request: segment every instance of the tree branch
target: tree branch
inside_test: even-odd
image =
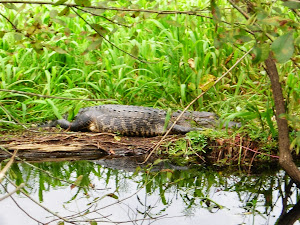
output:
[[[125,24],[123,24],[119,23],[112,20],[102,15],[97,14],[93,12],[86,10],[80,7],[74,7],[81,11],[89,14],[94,16],[98,16],[112,23],[117,25],[122,26],[129,28],[133,27]]]
[[[85,6],[85,8],[95,9],[108,10],[112,11],[131,12],[144,12],[148,13],[167,14],[179,14],[194,15],[206,18],[213,19],[212,17],[207,16],[197,13],[197,11],[186,11],[166,10],[158,11],[160,10],[141,9],[135,9],[123,8],[113,7],[93,6]],[[56,3],[57,2],[38,1],[2,1],[0,0],[0,3],[12,3],[31,4],[50,5],[55,5]],[[65,3],[62,4],[62,6],[75,7],[79,7],[77,4]]]
[[[120,51],[141,62],[144,63],[148,63],[148,64],[151,62],[148,62],[139,58],[124,50],[117,46],[105,37],[96,29],[75,10],[74,9],[74,8],[78,9],[78,7],[71,7],[71,8],[76,15],[77,13],[77,16],[81,19],[92,29],[107,42]]]
[[[287,173],[294,181],[300,188],[300,172],[298,168],[293,161],[293,159],[290,150],[290,145],[288,125],[286,118],[284,117],[286,113],[283,95],[281,85],[279,80],[279,76],[274,59],[273,59],[271,53],[268,58],[265,62],[268,76],[269,76],[271,83],[271,87],[273,91],[273,95],[275,107],[275,112],[278,129],[279,154],[279,162],[282,167]]]
[[[52,96],[39,94],[28,92],[14,90],[4,89],[0,89],[0,92],[7,92],[20,94],[25,95],[35,96],[43,98],[49,98],[56,99],[69,100],[86,101],[113,101],[116,99],[94,99],[86,98],[88,99],[78,98],[61,97],[56,96]]]

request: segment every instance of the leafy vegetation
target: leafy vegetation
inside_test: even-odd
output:
[[[62,117],[67,112],[71,120],[79,109],[96,103],[84,99],[104,99],[103,103],[114,103],[140,105],[162,108],[181,109],[193,99],[208,88],[218,77],[229,69],[244,52],[254,45],[253,59],[246,57],[240,65],[212,88],[192,106],[192,110],[203,110],[217,112],[225,120],[239,119],[243,124],[242,130],[259,139],[276,138],[277,133],[273,110],[273,101],[268,78],[260,63],[267,57],[268,49],[272,49],[278,61],[284,63],[278,68],[284,88],[291,125],[294,130],[298,129],[299,123],[296,119],[299,115],[300,76],[292,62],[299,60],[295,56],[292,61],[286,61],[300,50],[290,43],[299,44],[297,19],[287,4],[258,2],[256,6],[264,10],[247,21],[242,21],[238,12],[217,6],[227,6],[228,2],[220,1],[217,5],[208,1],[177,1],[171,2],[138,0],[134,4],[129,1],[111,1],[99,3],[104,7],[127,7],[134,11],[104,10],[87,8],[88,13],[82,9],[63,6],[67,1],[60,1],[55,5],[6,4],[2,6],[0,52],[1,61],[0,70],[1,79],[0,88],[0,115],[1,129],[11,129],[11,123],[31,124]],[[260,23],[262,31],[269,32],[272,28],[277,28],[277,33],[271,33],[275,38],[273,44],[266,45],[265,38],[260,32],[250,35],[253,30],[258,29],[256,23]],[[13,90],[57,97],[82,98],[82,101],[56,99],[3,91]],[[193,10],[198,16],[174,13],[170,14],[158,14],[154,11],[173,10]],[[282,44],[286,44],[287,55],[283,54]],[[89,5],[90,1],[83,2],[74,2],[80,5],[85,4]],[[292,145],[297,147],[298,139],[293,139]],[[233,29],[223,19],[233,22]],[[283,14],[285,19],[275,17]],[[151,12],[141,11],[149,8]],[[208,16],[211,11],[213,17]],[[125,54],[124,50],[132,55]]]
[[[290,128],[291,148],[299,152],[300,83],[299,62],[299,4],[294,1],[275,2],[263,1],[201,1],[167,0],[153,1],[140,0],[132,1],[71,1],[61,0],[41,5],[34,2],[23,4],[1,4],[0,23],[0,132],[40,123],[46,120],[64,117],[65,112],[71,120],[80,108],[101,103],[113,103],[139,105],[168,109],[182,109],[203,92],[206,93],[192,105],[191,110],[203,110],[216,112],[225,123],[231,120],[239,120],[243,127],[237,132],[218,129],[200,133],[192,132],[175,144],[168,145],[168,153],[185,159],[205,152],[210,138],[221,139],[220,146],[229,140],[247,147],[248,140],[264,142],[259,158],[269,158],[277,144],[278,128],[275,122],[275,106],[268,72],[264,68],[268,59],[275,59],[285,100],[286,115],[280,116],[288,119]],[[277,177],[236,177],[231,181],[221,172],[197,169],[179,172],[167,169],[158,173],[147,171],[143,175],[131,174],[130,178],[135,179],[140,187],[145,187],[146,195],[159,192],[161,202],[168,208],[169,201],[166,196],[176,186],[176,193],[186,204],[187,211],[198,205],[209,210],[223,207],[218,203],[213,201],[210,195],[212,188],[217,185],[225,190],[234,191],[240,196],[246,195],[243,206],[248,213],[259,214],[258,209],[263,203],[267,210],[273,209],[278,199],[274,200],[272,190],[278,188],[283,196],[283,185],[290,194],[293,185],[282,174]],[[53,187],[69,186],[77,191],[72,198],[89,198],[93,188],[90,177],[95,175],[109,183],[112,179],[116,184],[116,189],[97,196],[88,204],[95,205],[104,198],[118,199],[122,185],[121,172],[114,170],[103,170],[89,162],[72,163],[43,163],[33,170],[30,164],[12,164],[7,177],[3,179],[1,192],[9,192],[5,189],[14,182],[18,186],[15,191],[23,191],[22,184],[26,183],[26,193],[38,192],[39,200],[43,202],[44,192]],[[226,156],[234,158],[241,164],[243,159],[242,147],[234,147],[234,151],[224,148],[217,153],[225,155],[222,162],[226,165]],[[218,83],[213,85],[229,69],[252,47],[251,53]],[[288,203],[289,195],[283,197],[284,206],[283,214],[294,205]],[[0,175],[2,180],[6,171],[2,170]],[[147,210],[143,215],[150,215]],[[92,225],[98,222],[89,221]]]

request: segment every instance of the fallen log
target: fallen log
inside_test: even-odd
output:
[[[57,132],[27,132],[29,133],[1,135],[0,144],[1,148],[0,155],[0,161],[10,157],[13,150],[18,150],[17,156],[23,159],[34,161],[49,159],[49,161],[73,160],[84,159],[98,159],[109,155],[118,157],[121,156],[131,156],[144,155],[159,141],[161,137],[150,137],[146,138],[142,137],[121,137],[114,134],[105,133]]]

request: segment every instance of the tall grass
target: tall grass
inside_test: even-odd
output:
[[[51,10],[60,9],[47,6],[27,6],[26,10],[31,11],[41,16],[40,20],[46,25],[52,21],[50,28],[59,32],[50,35],[44,40],[48,45],[58,47],[68,52],[67,54],[60,54],[46,47],[39,53],[33,50],[31,45],[26,42],[22,43],[18,42],[13,32],[5,34],[0,41],[0,88],[5,89],[10,89],[55,96],[106,99],[115,99],[114,103],[139,105],[178,109],[183,107],[203,91],[200,87],[202,78],[209,74],[218,77],[228,69],[243,52],[228,45],[218,49],[214,47],[215,31],[215,25],[213,21],[205,18],[182,15],[170,15],[160,18],[156,14],[147,15],[147,19],[128,17],[121,22],[129,24],[130,28],[114,25],[102,18],[89,16],[80,12],[86,20],[92,23],[97,23],[111,31],[117,27],[117,32],[107,34],[107,38],[121,49],[130,52],[135,45],[139,50],[139,56],[151,63],[142,63],[125,54],[108,43],[103,41],[99,49],[84,53],[91,43],[91,38],[84,32],[92,30],[79,17],[63,18],[59,22],[51,17]],[[269,82],[265,73],[261,72],[261,68],[253,66],[250,58],[246,58],[227,78],[210,90],[193,106],[193,110],[204,110],[213,111],[223,115],[246,111],[254,105],[256,112],[265,112],[270,106],[271,96]],[[71,117],[82,107],[100,103],[94,103],[82,101],[70,101],[55,99],[42,99],[37,97],[14,93],[0,92],[0,102],[3,107],[10,112],[11,116],[0,109],[0,120],[12,120],[11,115],[23,123],[36,123],[56,117],[60,117],[67,112],[71,113]],[[190,10],[192,6],[198,5],[202,8],[208,7],[209,1],[177,1],[173,3],[161,0],[160,9]],[[12,10],[6,10],[4,14],[18,24],[20,29],[26,27],[24,20],[27,24],[33,24],[36,19],[28,17],[28,13],[20,13],[17,18]],[[1,16],[0,25],[1,30],[13,30],[7,21]],[[156,4],[141,0],[137,4],[142,8],[152,7]],[[280,73],[285,74],[294,73],[290,67],[286,65]],[[103,15],[110,18],[119,13],[106,11]],[[113,6],[126,6],[126,1],[116,1]],[[195,68],[191,68],[188,62],[192,58],[195,63]],[[293,95],[299,94],[299,90],[293,85]],[[225,61],[233,53],[232,60],[225,66]],[[65,32],[71,33],[65,36]]]

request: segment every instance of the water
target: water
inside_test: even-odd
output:
[[[151,171],[143,169],[139,172],[134,172],[136,164],[131,161],[114,161],[110,164],[109,160],[95,162],[84,161],[70,162],[50,162],[35,164],[36,169],[24,163],[14,164],[7,176],[16,184],[26,183],[25,189],[30,196],[51,211],[66,219],[65,224],[89,224],[93,221],[103,224],[150,224],[179,225],[202,224],[210,225],[267,224],[275,224],[281,214],[283,198],[286,194],[285,189],[288,183],[288,179],[282,171],[257,175],[246,175],[242,173],[229,173],[205,167],[189,168],[171,167],[171,169],[160,167],[155,168]],[[57,224],[62,221],[23,195],[14,193],[12,196],[19,206],[10,197],[0,202],[0,225],[37,224]],[[287,205],[291,207],[299,195],[296,188],[291,187],[292,195],[288,198]],[[0,198],[5,194],[4,189],[15,190],[6,178],[2,183]],[[49,176],[41,170],[49,171],[53,177]],[[80,187],[72,185],[76,180]]]

